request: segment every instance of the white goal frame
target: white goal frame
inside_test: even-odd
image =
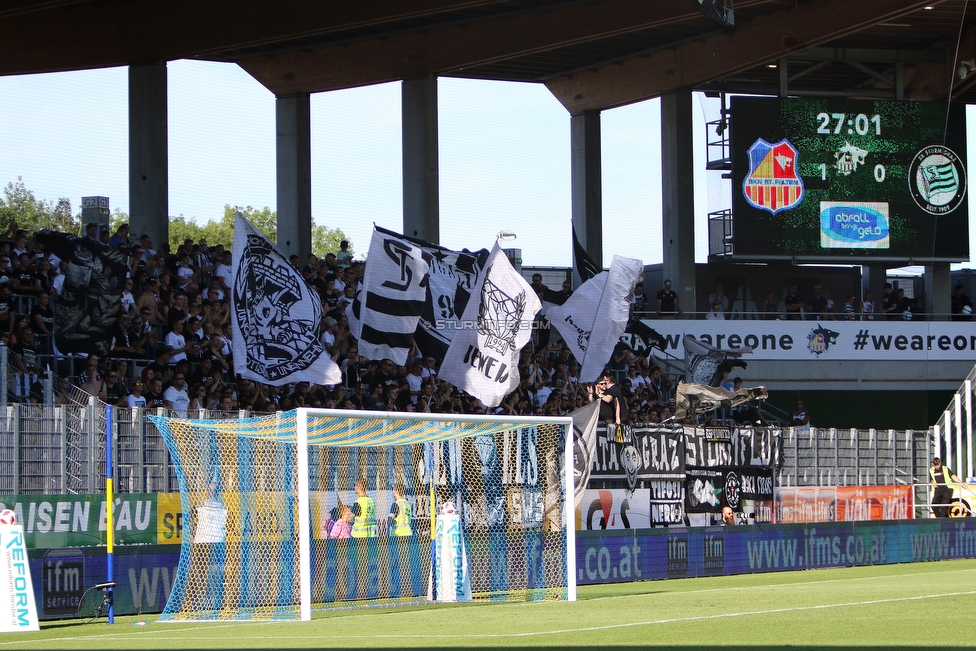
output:
[[[572,417],[500,416],[467,415],[412,412],[386,412],[362,410],[344,410],[309,408],[298,408],[296,412],[296,443],[298,482],[299,571],[300,577],[300,621],[311,621],[311,508],[309,492],[308,462],[309,440],[308,424],[310,416],[318,416],[330,418],[444,422],[458,423],[511,424],[527,426],[552,425],[561,425],[566,428],[563,472],[566,491],[562,518],[566,533],[567,601],[577,601],[573,445],[573,422]]]

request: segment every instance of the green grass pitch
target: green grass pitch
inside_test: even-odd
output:
[[[669,648],[701,651],[725,648],[758,649],[976,649],[976,560],[955,561],[674,580],[582,587],[577,603],[474,604],[372,609],[315,614],[311,622],[181,624],[157,624],[154,616],[116,618],[116,625],[70,621],[43,624],[40,633],[0,635],[0,649],[34,650],[161,649],[181,651],[201,649],[284,649],[341,648],[363,650],[378,648],[547,648],[588,647],[592,649]]]

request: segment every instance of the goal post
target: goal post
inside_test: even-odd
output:
[[[161,621],[310,619],[313,610],[426,602],[432,598],[434,577],[432,530],[440,506],[453,503],[473,601],[576,600],[572,430],[572,418],[523,417],[304,409],[241,420],[197,420],[151,417],[166,442],[177,473],[183,512],[183,535],[179,565]]]

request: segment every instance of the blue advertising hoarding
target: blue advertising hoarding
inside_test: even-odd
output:
[[[637,530],[577,531],[577,583],[583,585],[644,580],[903,563],[976,557],[976,518],[960,519],[852,522],[824,524],[790,524],[695,528],[678,527]]]
[[[577,583],[581,585],[734,574],[976,558],[976,518],[826,523],[750,525],[746,526],[577,531]],[[30,549],[30,563],[39,620],[74,617],[82,596],[89,587],[106,580],[104,547]],[[179,545],[141,545],[115,548],[115,614],[161,613],[169,596],[179,559]],[[89,593],[85,599],[83,614],[88,614],[100,595]]]

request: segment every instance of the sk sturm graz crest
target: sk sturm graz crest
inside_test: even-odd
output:
[[[523,324],[522,322],[526,307],[526,299],[524,291],[511,298],[491,281],[491,265],[485,273],[478,318],[479,345],[493,350],[503,355],[515,349],[516,336]]]
[[[800,204],[804,195],[804,187],[801,177],[797,174],[798,151],[786,138],[774,145],[760,138],[748,150],[749,170],[743,181],[743,196],[749,204],[756,208],[769,211],[773,214],[793,208]]]
[[[235,317],[247,343],[247,369],[272,382],[309,368],[325,351],[315,336],[320,310],[319,301],[284,258],[277,254],[270,242],[255,233],[248,233],[244,253],[241,257],[233,289]]]
[[[910,192],[918,206],[930,214],[941,215],[950,213],[958,207],[965,196],[967,182],[964,164],[955,153],[945,146],[933,145],[924,148],[917,153],[910,166],[908,176]]]
[[[725,500],[728,506],[734,509],[738,509],[741,501],[742,492],[741,487],[741,482],[738,476],[734,471],[729,471],[725,478]]]

